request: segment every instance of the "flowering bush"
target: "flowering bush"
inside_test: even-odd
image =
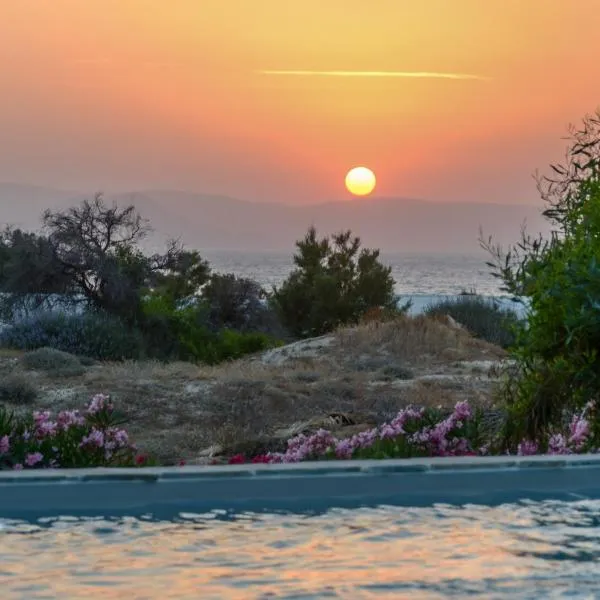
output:
[[[596,451],[598,445],[591,418],[595,407],[593,403],[589,403],[582,412],[573,416],[566,432],[552,430],[544,437],[536,441],[522,440],[515,449],[495,447],[481,436],[481,412],[475,410],[466,402],[458,402],[450,416],[444,416],[437,410],[409,407],[400,411],[392,421],[345,439],[337,439],[328,431],[322,429],[310,435],[301,434],[289,440],[287,451],[283,453],[273,453],[252,457],[251,463],[292,463],[307,460],[340,459],[375,459],[438,456],[460,456],[498,454],[532,455],[541,453],[556,454],[570,454]],[[246,457],[239,454],[230,459],[230,464],[239,464],[247,462]]]
[[[86,409],[82,413],[78,411],[62,411],[53,419],[49,411],[34,411],[31,415],[18,418],[4,410],[0,410],[0,469],[47,468],[73,468],[105,466],[138,466],[150,463],[147,457],[136,455],[136,447],[130,442],[127,431],[121,427],[125,421],[115,410],[113,404],[108,396],[98,394],[92,398]]]

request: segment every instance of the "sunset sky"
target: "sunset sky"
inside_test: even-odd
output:
[[[377,195],[478,202],[535,203],[537,198],[531,172],[563,157],[565,127],[600,106],[600,0],[203,0],[17,0],[0,2],[0,180],[87,191],[168,188],[223,194],[250,200],[308,203],[345,198],[344,177],[349,168],[362,163],[375,171],[378,181]]]

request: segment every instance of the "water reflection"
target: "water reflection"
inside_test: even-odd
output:
[[[176,521],[156,521],[149,516],[139,519],[50,519],[34,524],[0,520],[0,579],[3,599],[70,598],[189,598],[247,600],[253,598],[463,598],[469,594],[495,598],[529,598],[592,597],[600,582],[593,564],[600,559],[600,501],[572,502],[517,503],[493,508],[477,506],[441,506],[414,509],[383,507],[374,509],[334,510],[322,515],[239,514],[234,517],[217,513],[202,515],[182,514]]]

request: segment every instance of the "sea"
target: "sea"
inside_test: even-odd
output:
[[[525,305],[502,292],[500,281],[494,277],[485,262],[490,259],[482,252],[478,254],[450,254],[382,253],[380,261],[391,267],[393,276],[396,283],[395,289],[401,303],[410,300],[412,304],[409,312],[416,315],[429,305],[445,299],[455,298],[466,292],[474,292],[518,313],[523,313]],[[202,256],[208,260],[214,272],[232,273],[238,276],[253,279],[269,290],[283,282],[294,268],[293,255],[283,252],[255,251],[209,250],[201,251]]]

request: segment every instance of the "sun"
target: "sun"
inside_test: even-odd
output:
[[[374,189],[376,185],[376,178],[372,170],[364,166],[360,166],[351,169],[346,175],[345,182],[346,187],[351,194],[358,196],[365,196],[370,194]]]

